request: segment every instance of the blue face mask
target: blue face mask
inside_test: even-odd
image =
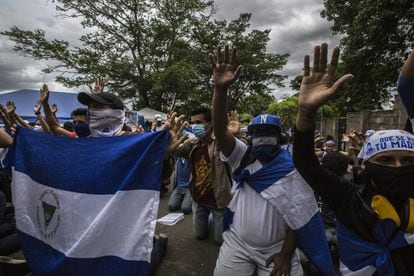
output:
[[[206,134],[205,126],[202,124],[193,124],[192,127],[192,131],[195,136],[202,139]]]

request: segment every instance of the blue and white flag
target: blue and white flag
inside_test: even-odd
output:
[[[384,220],[379,220],[373,227],[372,234],[377,243],[374,243],[363,238],[348,228],[339,221],[337,221],[337,226],[338,246],[341,264],[341,274],[357,276],[361,275],[378,275],[391,276],[396,275],[396,273],[391,256],[391,251],[400,248],[414,244],[414,233],[407,232],[405,233],[399,230],[394,221],[389,218]]]
[[[13,200],[18,232],[25,257],[34,275],[148,275],[158,206],[163,160],[168,140],[167,132],[104,138],[83,138],[75,139],[48,135],[23,128],[18,128],[11,153],[13,181]]]
[[[295,232],[299,247],[323,275],[334,275],[332,262],[328,248],[326,237],[320,214],[313,191],[303,178],[294,167],[292,156],[285,150],[281,150],[281,152],[269,163],[251,175],[248,170],[243,170],[240,175],[235,177],[235,181],[238,183],[239,187],[245,183],[249,185],[265,199],[269,201],[283,216],[290,229]],[[231,215],[227,212],[225,215],[225,222],[224,227],[228,227],[232,220]],[[229,205],[230,212],[234,212],[231,205]],[[237,196],[237,192],[233,196]]]

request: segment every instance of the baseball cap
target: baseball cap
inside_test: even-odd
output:
[[[262,114],[253,118],[252,122],[248,127],[248,133],[250,133],[252,132],[254,128],[264,126],[274,127],[280,131],[282,130],[279,117],[274,115],[268,114]]]
[[[78,94],[78,100],[81,104],[89,106],[90,102],[93,101],[103,104],[111,106],[114,109],[124,109],[125,107],[121,99],[115,95],[111,93],[105,92],[98,93],[96,94],[92,94],[84,92],[82,92]]]

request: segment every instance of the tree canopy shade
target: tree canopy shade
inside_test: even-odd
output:
[[[373,0],[360,1],[352,0],[345,1],[341,0],[324,0],[324,9],[320,15],[334,23],[332,29],[334,34],[340,34],[344,36],[341,40],[342,53],[342,62],[339,73],[352,73],[354,78],[340,94],[337,100],[338,104],[345,112],[364,109],[373,109],[378,108],[389,99],[388,88],[395,86],[398,74],[398,70],[402,65],[404,59],[414,41],[414,0],[387,0],[383,1]]]
[[[256,94],[271,96],[271,87],[280,86],[285,77],[278,74],[287,60],[287,55],[268,53],[266,49],[270,30],[248,30],[251,14],[241,14],[239,18],[228,22],[224,20],[214,20],[214,7],[212,1],[192,0],[167,0],[149,1],[127,0],[123,1],[55,0],[56,6],[61,16],[80,17],[82,26],[90,31],[79,38],[82,43],[82,47],[74,47],[64,40],[48,40],[44,31],[39,29],[31,31],[13,27],[1,33],[15,42],[14,50],[21,54],[39,60],[55,61],[44,72],[59,72],[56,80],[70,87],[75,87],[93,82],[97,76],[105,77],[107,90],[119,94],[122,98],[131,100],[135,109],[149,107],[167,112],[172,106],[183,113],[193,106],[210,105],[212,89],[211,80],[211,67],[208,63],[208,53],[214,51],[217,46],[230,42],[240,49],[239,61],[244,67],[241,79],[232,89],[229,104],[231,109],[240,107],[241,101]]]

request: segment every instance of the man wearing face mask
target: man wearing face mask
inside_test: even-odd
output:
[[[221,151],[221,159],[229,165],[233,176],[232,199],[226,209],[224,220],[223,245],[221,246],[215,269],[215,276],[246,275],[253,275],[255,271],[260,275],[303,275],[296,247],[296,243],[305,250],[305,254],[321,269],[323,275],[332,275],[333,271],[323,226],[313,192],[293,166],[293,160],[288,151],[281,148],[280,139],[282,130],[279,117],[269,114],[263,114],[254,118],[248,128],[248,132],[251,136],[251,147],[233,136],[227,127],[227,91],[231,84],[235,82],[239,75],[241,69],[236,60],[237,56],[235,47],[231,51],[227,45],[223,51],[218,47],[216,60],[210,55],[213,72],[214,87],[213,102],[213,129]],[[318,235],[310,238],[311,233]],[[308,229],[304,235],[303,229]]]
[[[118,97],[110,93],[104,92],[93,94],[82,92],[78,94],[79,102],[88,106],[89,120],[89,127],[92,137],[107,137],[118,136],[123,134],[122,130],[125,118],[124,104]]]
[[[192,132],[196,137],[188,140],[176,149],[175,155],[181,157],[190,159],[190,190],[193,200],[193,226],[195,238],[200,239],[206,239],[208,232],[208,220],[210,213],[212,214],[214,227],[214,241],[218,244],[222,243],[223,220],[224,210],[231,198],[230,192],[231,184],[230,178],[227,167],[220,159],[217,143],[212,131],[211,122],[211,111],[205,108],[201,108],[191,112]]]
[[[85,124],[88,116],[84,116],[84,110],[78,108],[73,114],[73,120],[77,120],[77,124],[81,124],[85,125],[81,128],[83,134],[86,133],[84,126],[89,125],[89,129],[90,133],[89,138],[94,137],[110,137],[131,134],[131,132],[122,131],[125,119],[125,107],[122,101],[116,95],[102,91],[95,93],[88,93],[82,92],[78,94],[78,101],[88,107],[87,111],[89,115],[89,124]],[[154,244],[151,256],[151,261],[150,265],[151,275],[154,274],[160,263],[166,251],[168,238],[164,237],[154,239]],[[53,118],[50,107],[48,103],[48,96],[49,92],[46,85],[44,87],[41,99],[41,101],[47,118],[50,122]],[[162,175],[162,179],[163,181],[170,178],[173,168],[173,162],[168,153],[164,159],[164,165]],[[59,131],[64,131],[62,127]]]
[[[385,130],[377,131],[366,139],[361,154],[363,161],[364,172],[360,176],[359,185],[340,178],[320,165],[314,154],[313,137],[317,110],[331,98],[353,75],[348,74],[343,76],[335,82],[334,75],[338,63],[339,53],[339,48],[335,48],[332,57],[331,64],[327,67],[327,44],[323,44],[314,48],[314,60],[312,72],[310,72],[309,55],[304,58],[304,75],[300,90],[298,106],[299,106],[293,149],[295,166],[300,173],[330,207],[337,217],[337,229],[338,243],[341,265],[341,271],[343,275],[414,275],[414,191],[414,135],[401,130]]]
[[[78,137],[86,137],[90,135],[89,125],[87,119],[87,109],[85,108],[78,108],[74,110],[73,110],[71,114],[76,134],[77,132]]]

